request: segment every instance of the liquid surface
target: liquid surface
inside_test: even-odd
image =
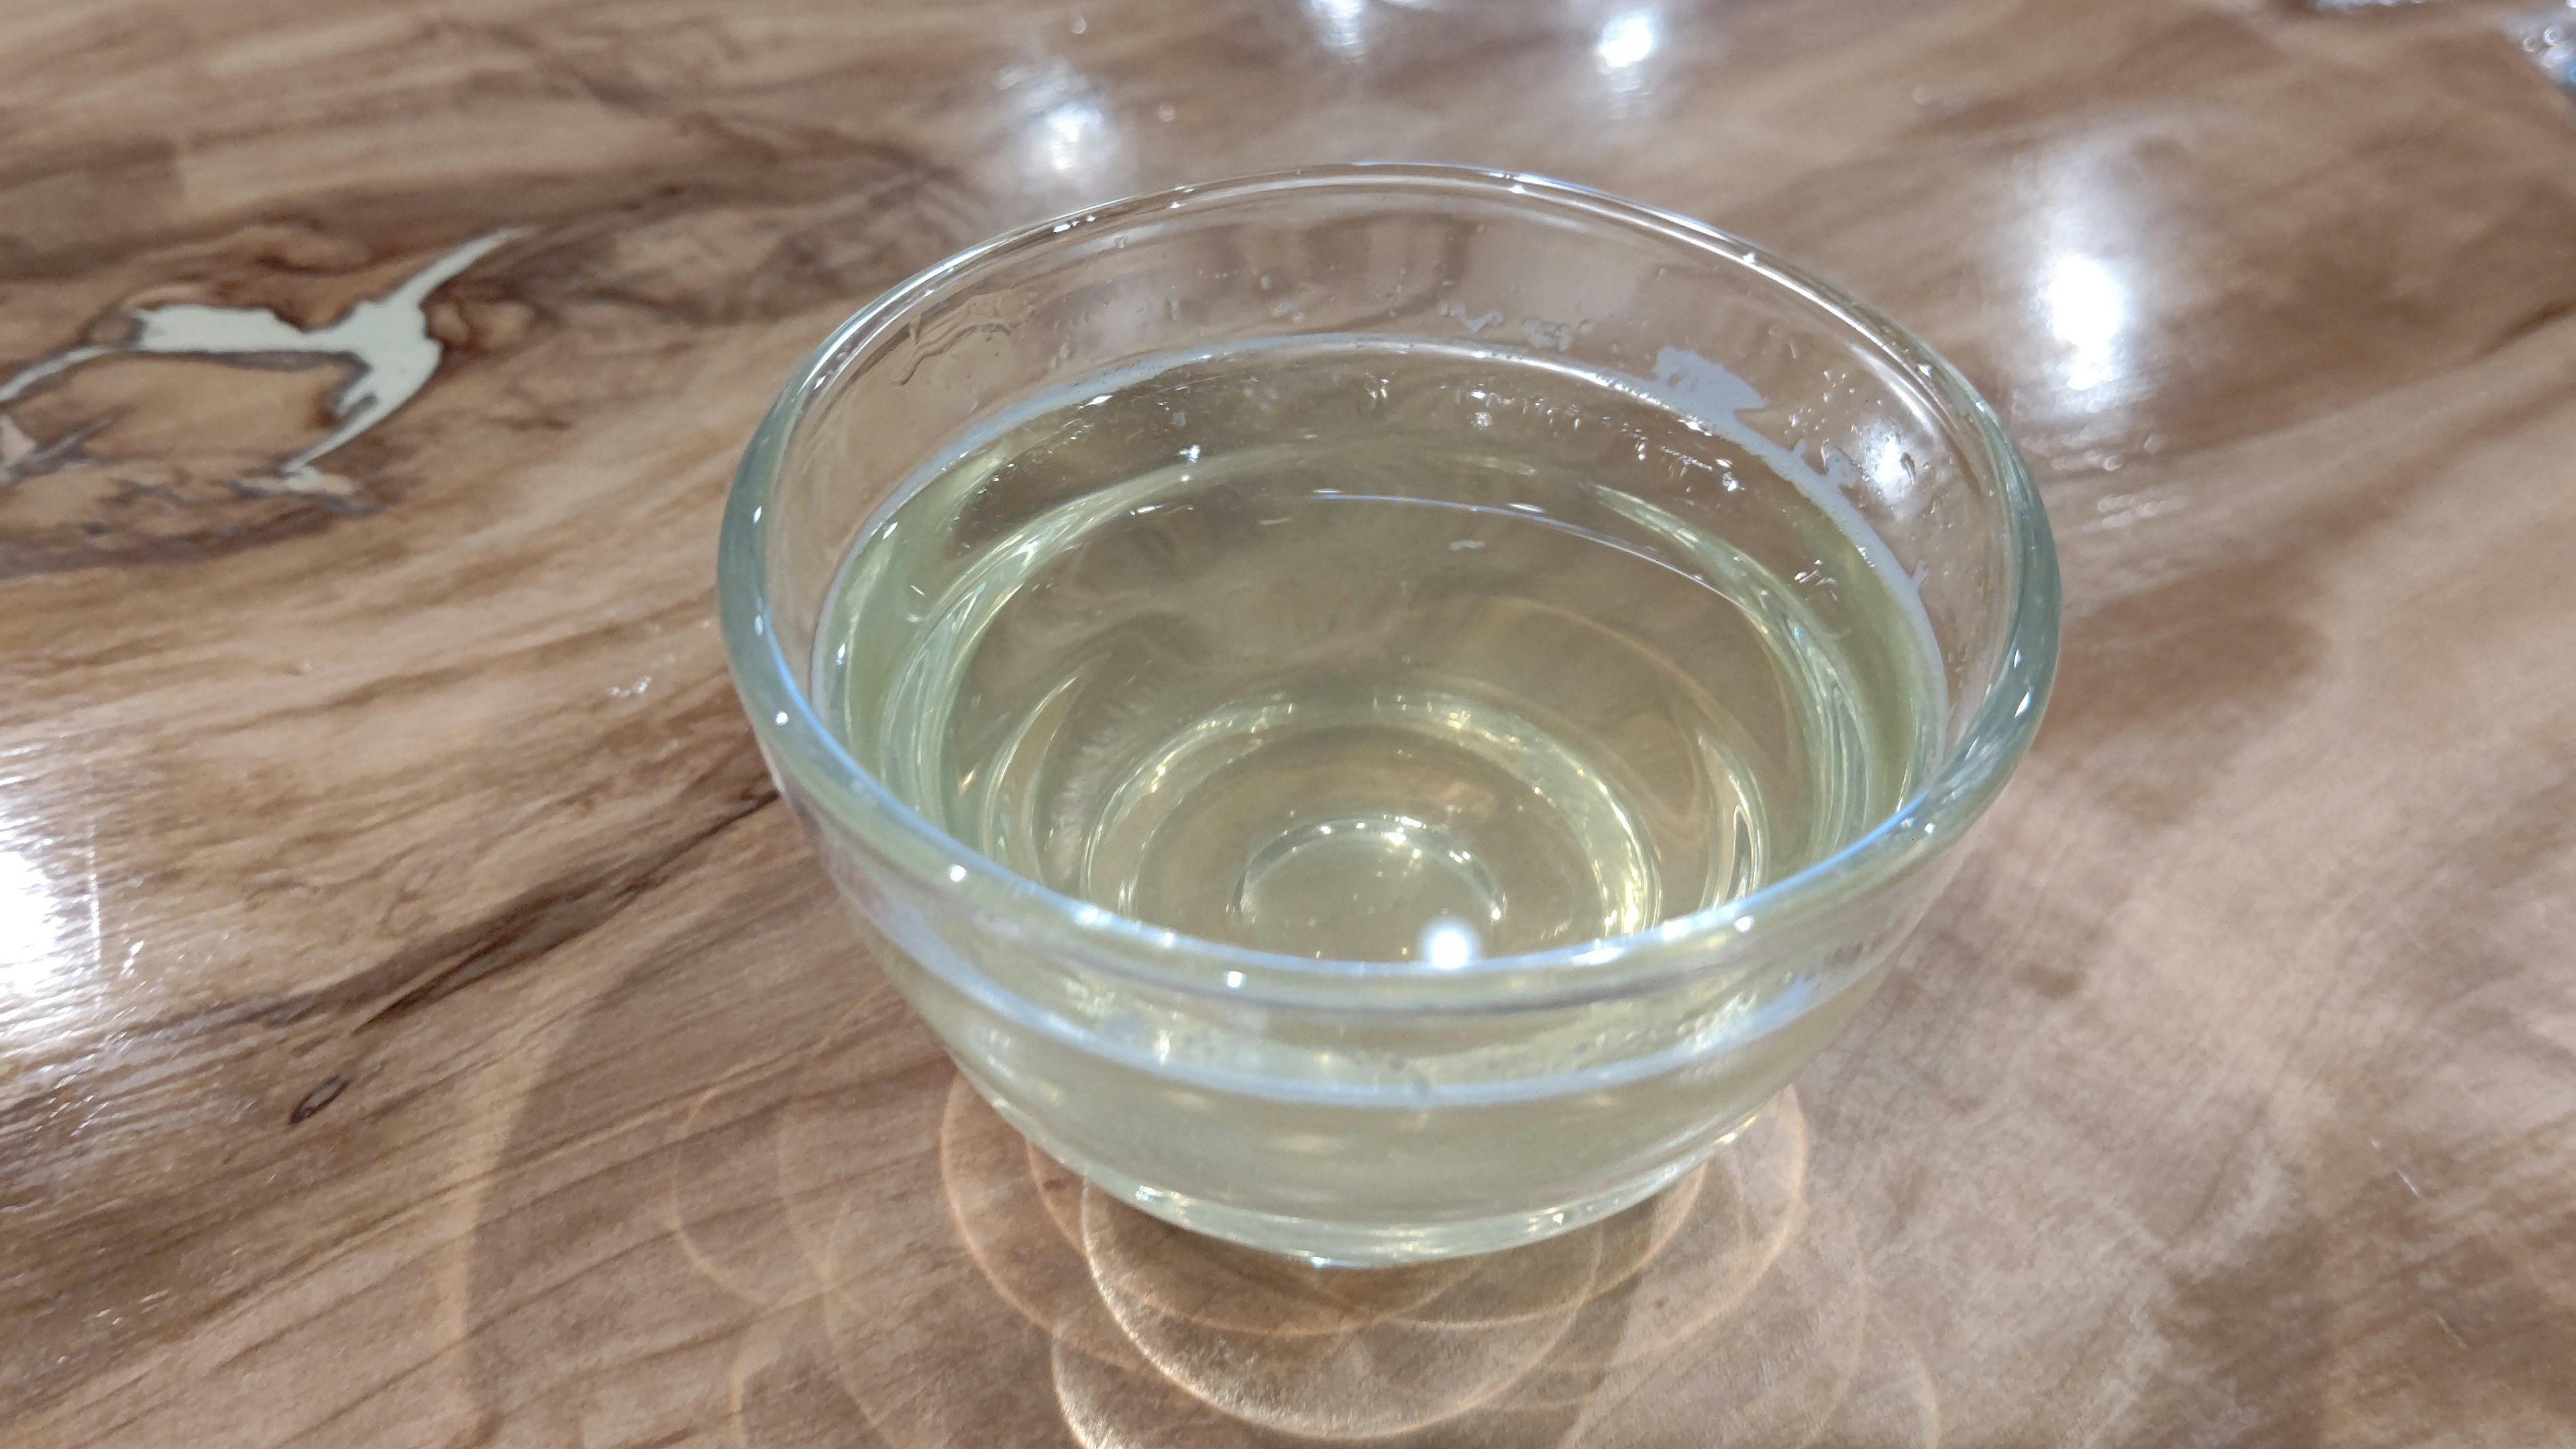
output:
[[[1345,338],[1267,344],[1138,370],[1021,410],[921,479],[864,530],[823,613],[813,691],[830,727],[898,796],[968,847],[1060,892],[1187,935],[1286,954],[1451,965],[1633,931],[1725,901],[1831,853],[1887,816],[1917,785],[1936,741],[1942,701],[1917,602],[1813,479],[1802,489],[1714,427],[1620,383],[1533,358],[1416,342]]]

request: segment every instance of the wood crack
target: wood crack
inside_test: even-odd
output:
[[[2481,357],[2493,355],[2545,329],[2576,312],[2576,296],[2557,300],[2536,309],[2505,327],[2477,353]]]
[[[365,1012],[354,1030],[362,1032],[410,1014],[478,982],[528,964],[602,926],[664,880],[686,857],[778,799],[776,788],[764,779],[730,804],[718,818],[646,852],[575,871],[542,884],[481,917],[404,950],[340,982],[278,1004],[259,1014],[270,1025],[285,1025],[328,1013]]]

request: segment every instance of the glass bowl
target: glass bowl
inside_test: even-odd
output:
[[[752,439],[727,502],[720,559],[721,612],[733,675],[772,773],[816,844],[870,954],[993,1105],[1041,1148],[1119,1198],[1190,1229],[1323,1263],[1389,1263],[1500,1249],[1601,1218],[1674,1182],[1747,1122],[1853,1017],[1950,871],[1958,841],[2003,785],[2038,727],[2057,653],[2058,579],[2049,528],[2022,461],[1989,408],[1931,349],[1863,304],[1750,243],[1678,216],[1558,181],[1450,167],[1374,165],[1310,169],[1180,189],[1104,205],[974,246],[893,289],[838,328],[797,371]],[[846,554],[891,500],[986,421],[1085,376],[1261,339],[1356,333],[1516,348],[1632,383],[1832,475],[1849,526],[1872,534],[1918,594],[1945,694],[1920,789],[1858,838],[1741,896],[1621,935],[1463,963],[1309,959],[1186,936],[1044,887],[970,851],[897,798],[826,727],[808,691],[821,612]]]

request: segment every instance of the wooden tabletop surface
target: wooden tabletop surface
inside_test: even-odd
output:
[[[871,3],[860,0],[11,0],[0,21],[0,1443],[149,1445],[1238,1446],[1333,1440],[1456,1446],[2576,1444],[2576,111],[2475,0],[2330,15],[2278,0],[1271,0]],[[1386,1275],[1298,1271],[1178,1236],[1090,1195],[999,1126],[859,956],[750,743],[711,626],[715,522],[731,462],[788,366],[837,319],[910,271],[999,229],[1140,188],[1354,157],[1455,160],[1552,173],[1699,215],[1804,259],[1914,325],[1984,387],[2028,450],[2056,524],[2068,599],[2062,677],[2041,741],[1887,988],[1756,1132],[1666,1200],[1549,1248]]]

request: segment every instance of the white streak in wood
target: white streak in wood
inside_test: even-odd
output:
[[[487,233],[440,256],[381,297],[359,301],[334,322],[317,329],[302,329],[265,309],[175,304],[133,311],[134,335],[119,343],[77,346],[35,361],[0,385],[0,406],[16,400],[44,382],[93,361],[114,356],[151,355],[262,362],[299,358],[351,364],[356,371],[332,398],[331,411],[337,425],[323,438],[278,461],[269,478],[238,480],[254,490],[346,496],[348,485],[315,469],[313,463],[388,418],[426,386],[443,358],[443,347],[428,329],[425,305],[431,293],[522,232],[514,227]],[[6,436],[25,436],[1,417]]]

